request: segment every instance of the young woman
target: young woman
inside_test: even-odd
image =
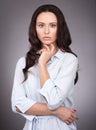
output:
[[[57,7],[53,5],[41,5],[34,13],[30,24],[29,31],[29,41],[31,45],[30,49],[27,53],[25,57],[20,58],[18,62],[17,62],[12,93],[12,107],[13,111],[20,114],[26,118],[26,122],[23,130],[76,130],[75,120],[78,119],[77,115],[75,114],[76,110],[74,110],[73,101],[73,97],[72,99],[74,87],[75,83],[76,84],[78,77],[77,73],[78,61],[76,54],[73,53],[70,48],[71,40],[70,34],[63,14],[58,7]]]

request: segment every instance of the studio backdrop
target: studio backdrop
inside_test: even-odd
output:
[[[28,36],[28,30],[30,21],[33,13],[37,7],[43,4],[54,4],[60,8],[64,14],[71,34],[72,39],[72,43],[71,47],[76,54],[78,55],[79,61],[79,80],[76,86],[75,87],[74,100],[75,98],[75,106],[77,110],[77,114],[79,117],[78,123],[77,121],[78,130],[96,130],[96,1],[94,0],[40,0],[4,0],[0,1],[0,58],[0,94],[0,130],[22,130],[23,127],[25,122],[25,119],[19,115],[16,114],[12,112],[11,105],[11,95],[14,75],[15,67],[18,59],[26,54],[27,51],[29,47]]]

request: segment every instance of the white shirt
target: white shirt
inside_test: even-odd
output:
[[[74,80],[76,76],[76,73],[78,65],[78,60],[73,54],[65,52],[62,52],[60,49],[49,61],[47,64],[47,69],[49,73],[50,77],[51,78],[47,80],[42,88],[41,89],[39,75],[38,64],[34,65],[33,67],[29,68],[28,78],[23,84],[22,81],[24,80],[24,76],[22,70],[25,66],[25,57],[20,58],[18,62],[17,63],[15,73],[14,82],[12,92],[12,96],[11,100],[12,104],[12,110],[17,113],[16,110],[16,106],[19,108],[22,113],[21,115],[25,117],[26,118],[26,122],[23,130],[53,130],[76,130],[76,126],[74,122],[69,125],[68,125],[59,119],[58,117],[50,115],[48,116],[37,116],[24,114],[31,106],[38,102],[42,103],[46,103],[48,104],[48,108],[51,110],[53,110],[59,107],[60,106],[66,106],[70,108],[74,108],[73,101],[73,97],[72,99],[74,87]],[[46,129],[45,127],[46,125]]]

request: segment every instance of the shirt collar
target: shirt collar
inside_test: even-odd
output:
[[[64,51],[63,53],[60,49],[55,53],[56,54],[52,56],[48,63],[49,64],[53,62],[55,58],[59,59],[64,55]]]
[[[63,56],[61,55],[64,55],[64,51],[63,53],[60,49],[56,52],[58,53],[55,53],[55,55],[51,57],[55,57],[59,59]]]

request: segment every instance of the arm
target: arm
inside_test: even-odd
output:
[[[54,113],[52,111],[48,109],[47,105],[44,103],[36,103],[28,109],[25,113],[25,114],[32,115],[39,115],[37,116],[41,115],[43,116],[46,115],[52,115]],[[22,113],[19,109],[20,108],[16,107],[16,111]]]
[[[16,65],[15,73],[14,78],[13,86],[12,90],[11,103],[13,112],[16,112],[17,114],[17,110],[16,109],[18,108],[20,112],[18,113],[21,115],[25,117],[26,119],[31,120],[33,119],[33,116],[27,115],[25,113],[28,109],[36,103],[36,101],[34,101],[34,100],[27,97],[26,94],[23,81],[24,80],[24,76],[22,70],[25,66],[25,58],[23,57],[24,58],[20,58]]]
[[[12,93],[11,101],[12,103],[12,110],[15,112],[17,112],[28,115],[49,115],[53,113],[48,109],[46,104],[41,103],[37,103],[37,102],[33,100],[28,98],[26,95],[24,87],[22,81],[24,80],[24,76],[22,70],[24,68],[25,64],[25,58],[21,58],[17,63],[15,73],[13,86]]]
[[[24,66],[24,59],[20,59],[17,64],[15,74],[14,82],[12,92],[12,96],[11,100],[12,104],[12,108],[14,112],[18,112],[19,113],[23,116],[29,120],[32,120],[33,116],[38,115],[53,115],[57,116],[62,120],[64,121],[66,116],[68,120],[69,118],[70,117],[66,115],[66,112],[61,113],[63,112],[61,111],[64,111],[68,108],[61,107],[63,108],[59,108],[55,111],[53,111],[49,110],[47,105],[45,104],[38,103],[35,101],[31,99],[27,98],[24,90],[24,86],[22,86],[23,76],[22,71],[21,73],[22,67],[22,63]],[[76,116],[72,110],[68,110],[67,113],[69,113],[69,114],[72,119],[71,119],[72,121],[76,119]]]
[[[39,68],[40,80],[41,86],[42,88],[44,84],[50,77],[46,67],[46,65],[49,59],[53,56],[56,51],[54,46],[52,45],[50,45],[50,49],[46,44],[44,47],[40,52],[41,56],[40,54],[39,62],[38,66],[39,64]]]
[[[77,111],[68,108],[66,107],[60,107],[57,109],[52,111],[48,109],[47,105],[42,103],[37,103],[35,104],[26,111],[25,114],[32,115],[40,115],[38,116],[43,115],[41,116],[48,115],[52,115],[56,116],[66,123],[67,124],[69,124],[75,120],[78,119],[78,118],[75,113]],[[17,108],[16,110],[19,112],[22,112]]]
[[[48,63],[48,58],[45,58],[49,56],[50,58],[50,52],[48,56],[47,50],[48,51],[50,50],[46,49],[46,51],[41,53],[41,55],[39,59],[39,68],[40,78],[40,82],[42,87],[40,91],[41,95],[44,96],[48,104],[49,109],[53,110],[57,108],[62,105],[62,104],[74,86],[74,81],[76,74],[78,64],[78,60],[74,55],[70,54],[65,54],[63,59],[57,62],[61,62],[60,65],[59,71],[58,72],[58,76],[54,79],[50,78],[46,65],[47,61]]]

